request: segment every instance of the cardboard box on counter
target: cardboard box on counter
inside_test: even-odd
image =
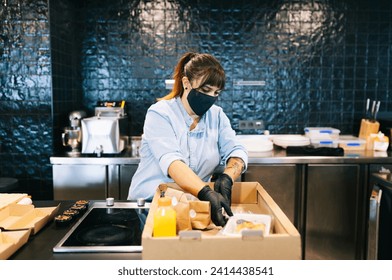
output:
[[[273,219],[272,232],[266,236],[227,236],[219,234],[219,230],[207,231],[197,231],[201,235],[197,238],[193,237],[189,238],[177,236],[175,237],[165,237],[153,238],[153,214],[157,208],[157,203],[160,193],[158,190],[153,199],[142,235],[142,258],[159,260],[168,259],[197,259],[201,260],[212,259],[236,259],[240,260],[251,259],[263,259],[278,260],[301,259],[301,241],[300,234],[291,222],[265,190],[258,182],[242,182],[234,184],[232,195],[232,208],[233,212],[239,211],[271,215]],[[167,184],[169,187],[178,188],[177,184]]]

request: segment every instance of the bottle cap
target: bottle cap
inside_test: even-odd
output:
[[[171,198],[167,197],[160,197],[158,200],[158,206],[171,206]]]

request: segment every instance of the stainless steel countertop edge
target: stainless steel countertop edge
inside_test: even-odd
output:
[[[285,149],[276,149],[272,151],[263,153],[249,153],[249,164],[297,164],[320,163],[385,163],[392,163],[392,155],[390,151],[386,152],[368,151],[346,151],[344,156],[287,156]],[[140,158],[136,157],[132,157],[127,154],[123,155],[111,157],[107,155],[103,157],[89,156],[76,157],[64,156],[54,156],[50,157],[50,163],[54,165],[59,164],[67,165],[68,164],[93,165],[131,165],[140,163]]]

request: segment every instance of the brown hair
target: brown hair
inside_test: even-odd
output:
[[[185,75],[190,81],[198,79],[202,77],[201,86],[205,85],[209,85],[219,87],[217,88],[223,89],[225,85],[225,74],[224,70],[219,62],[216,58],[211,55],[207,54],[202,54],[190,52],[186,52],[180,59],[177,65],[176,65],[173,77],[174,79],[174,83],[173,88],[171,92],[158,100],[166,100],[174,98],[178,96],[182,96],[184,90],[182,83],[182,79]]]

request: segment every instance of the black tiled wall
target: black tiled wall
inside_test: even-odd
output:
[[[146,110],[157,98],[166,94],[164,79],[170,79],[177,59],[186,51],[208,52],[216,56],[226,69],[228,79],[226,89],[219,101],[231,120],[234,128],[238,130],[238,121],[245,119],[263,119],[271,133],[302,133],[305,126],[330,126],[338,128],[345,134],[357,134],[359,121],[363,115],[366,98],[381,100],[381,112],[391,111],[391,90],[392,0],[347,0],[325,1],[304,0],[222,1],[194,1],[58,0],[40,1],[2,0],[0,10],[1,29],[0,48],[1,53],[0,134],[2,144],[0,170],[2,175],[15,176],[31,182],[24,188],[39,188],[38,195],[50,195],[48,184],[51,175],[49,157],[52,152],[61,149],[61,129],[68,124],[67,115],[71,110],[84,109],[91,115],[97,99],[127,100],[131,135],[141,135]],[[238,80],[265,81],[265,86],[236,86]],[[237,131],[241,133],[256,133],[253,131]]]
[[[146,109],[158,97],[165,95],[164,79],[170,78],[175,64],[180,55],[189,50],[212,53],[220,59],[227,72],[228,81],[226,89],[219,102],[232,121],[234,128],[238,129],[238,121],[244,119],[263,119],[271,133],[302,133],[305,126],[330,126],[339,128],[345,134],[358,134],[358,125],[364,109],[366,98],[382,100],[381,111],[390,109],[389,97],[391,69],[390,49],[391,43],[391,1],[191,1],[84,1],[80,9],[80,26],[84,33],[82,37],[82,71],[84,103],[91,111],[97,99],[124,99],[128,101],[132,134],[142,134],[142,126]],[[248,80],[265,81],[265,86],[235,86],[236,80]]]
[[[20,191],[27,191],[35,198],[47,197],[51,195],[51,167],[48,163],[52,150],[52,102],[51,79],[51,63],[48,12],[47,2],[42,0],[34,1],[17,1],[1,0],[0,5],[0,134],[0,177],[13,177],[19,179]]]
[[[70,126],[69,113],[75,110],[85,110],[82,102],[83,98],[82,87],[82,83],[80,73],[80,43],[78,23],[74,19],[78,17],[77,11],[77,7],[78,0],[56,0],[49,2],[51,45],[52,71],[52,78],[53,132],[54,137],[53,142],[54,151],[60,151],[65,149],[62,145],[61,134],[65,126]]]

